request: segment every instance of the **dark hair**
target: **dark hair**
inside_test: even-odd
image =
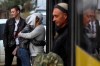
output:
[[[36,15],[36,21],[40,20],[39,19],[38,15],[37,17]]]
[[[12,6],[10,9],[14,8],[18,11],[20,11],[20,10],[19,6],[15,5],[16,6]]]

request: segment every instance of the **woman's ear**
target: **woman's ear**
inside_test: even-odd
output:
[[[39,20],[38,16],[37,18],[36,16],[36,22],[40,21]]]
[[[36,22],[40,21],[38,20],[40,19],[36,19]]]

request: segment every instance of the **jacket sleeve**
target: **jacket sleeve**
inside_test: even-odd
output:
[[[42,31],[44,31],[40,28],[38,27],[37,26],[34,30],[29,33],[21,33],[21,32],[17,35],[20,37],[22,37],[28,39],[34,38],[41,34]]]
[[[8,43],[8,20],[7,20],[5,25],[3,37],[3,43],[4,47],[6,47]]]

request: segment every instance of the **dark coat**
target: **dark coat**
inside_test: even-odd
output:
[[[3,40],[4,44],[4,47],[10,47],[14,45],[15,45],[15,39],[14,41],[15,37],[17,37],[18,33],[26,26],[26,23],[24,19],[20,18],[20,20],[18,24],[18,28],[15,36],[14,35],[15,23],[15,19],[13,18],[11,18],[7,20],[4,31],[4,36]]]
[[[62,59],[64,63],[64,66],[70,66],[71,52],[71,44],[69,42],[70,39],[67,38],[69,38],[68,33],[68,27],[66,25],[64,28],[60,29],[57,31],[59,35],[58,35],[56,39],[55,37],[54,45],[52,49],[52,53],[53,52],[59,55]]]
[[[81,37],[80,42],[80,47],[90,54],[92,54],[92,42],[91,41],[86,34],[86,30],[87,31],[84,27],[84,29],[81,30],[83,30],[81,34],[81,35],[80,39]]]

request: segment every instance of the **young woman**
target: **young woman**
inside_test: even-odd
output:
[[[24,33],[20,32],[18,35],[18,36],[26,39],[30,39],[29,47],[31,58],[32,56],[32,63],[34,63],[34,58],[36,57],[38,53],[44,53],[44,47],[43,43],[45,42],[43,42],[45,39],[45,29],[43,25],[42,24],[42,17],[43,19],[42,14],[38,13],[34,13],[34,14],[30,16],[28,22],[34,29],[33,31],[32,29],[32,31],[28,33]],[[22,56],[20,56],[20,57],[22,61],[23,66],[25,66],[25,64],[23,64],[28,62],[24,62],[26,61],[24,60],[26,58],[23,59],[24,56],[23,55],[26,55],[22,53]],[[34,42],[34,40],[38,43],[40,44],[36,45]],[[19,49],[18,53],[19,51],[19,54],[22,50],[23,49]],[[26,60],[27,61],[27,58]]]

